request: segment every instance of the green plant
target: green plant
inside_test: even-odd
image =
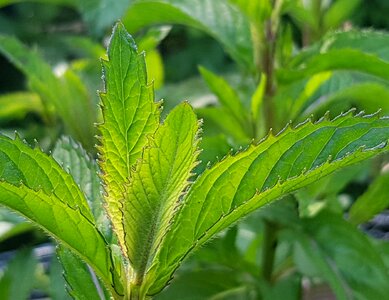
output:
[[[70,292],[75,298],[94,299],[108,297],[119,299],[141,299],[158,294],[170,281],[174,273],[184,259],[221,231],[255,210],[268,204],[341,168],[374,156],[388,149],[389,119],[376,115],[366,116],[350,111],[330,121],[327,116],[315,123],[309,120],[295,128],[289,126],[277,135],[271,133],[263,140],[234,155],[226,157],[196,178],[192,172],[197,163],[199,123],[189,104],[184,102],[171,111],[161,125],[159,121],[160,104],[154,102],[153,86],[147,80],[143,55],[137,53],[135,43],[120,23],[114,29],[108,52],[108,60],[103,62],[105,90],[100,94],[104,121],[100,126],[99,166],[105,190],[104,195],[105,211],[102,207],[100,191],[102,187],[96,174],[98,167],[75,142],[66,139],[59,142],[53,153],[54,158],[64,166],[65,170],[52,158],[37,149],[32,149],[17,137],[15,141],[5,136],[0,136],[0,203],[18,212],[42,228],[59,242],[58,255],[63,265]],[[385,269],[374,266],[374,272],[387,279]],[[375,295],[385,295],[388,289],[379,285]],[[105,210],[112,224],[111,231]],[[370,268],[369,261],[363,267]],[[97,276],[90,272],[89,265]]]

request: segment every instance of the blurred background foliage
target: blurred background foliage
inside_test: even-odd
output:
[[[253,140],[258,141],[272,128],[278,133],[290,120],[295,125],[312,115],[316,121],[329,109],[331,118],[352,107],[371,113],[381,109],[383,114],[389,114],[389,2],[385,0],[171,0],[0,0],[0,133],[13,136],[15,130],[31,144],[38,143],[47,153],[52,150],[61,135],[72,135],[91,155],[95,156],[95,123],[101,122],[97,90],[102,90],[100,57],[105,57],[105,48],[114,22],[120,18],[136,40],[140,50],[145,50],[149,80],[153,82],[157,99],[164,99],[164,114],[181,101],[188,100],[204,120],[201,163],[196,171],[200,174],[208,162],[212,163]],[[169,288],[156,298],[165,299],[319,299],[316,291],[342,299],[379,299],[388,292],[389,248],[387,243],[389,224],[384,210],[388,207],[388,173],[384,167],[387,157],[382,158],[341,171],[248,218],[241,225],[233,227],[189,259]],[[40,298],[48,295],[54,299],[68,299],[63,278],[50,241],[38,230],[6,210],[2,210],[0,216],[0,247],[1,255],[0,299]]]

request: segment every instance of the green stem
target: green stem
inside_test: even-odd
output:
[[[264,235],[263,247],[262,260],[262,275],[263,279],[270,283],[272,282],[272,276],[274,264],[275,255],[275,251],[277,246],[277,229],[276,225],[271,222],[266,220],[265,222]]]

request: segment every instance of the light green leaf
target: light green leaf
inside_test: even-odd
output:
[[[332,86],[329,87],[327,96],[321,99],[321,101],[315,101],[301,113],[305,117],[312,114],[321,115],[327,111],[334,113],[346,111],[352,107],[355,107],[361,110],[371,113],[381,110],[384,115],[389,114],[389,102],[382,99],[389,99],[389,88],[387,85],[377,82],[367,82],[355,83],[349,82],[348,88],[341,85],[339,88]]]
[[[34,286],[35,282],[35,278],[34,273],[37,263],[36,259],[31,249],[25,249],[18,252],[14,258],[9,262],[7,267],[2,275],[0,279],[0,295],[1,299],[29,299],[29,296]]]
[[[207,84],[209,88],[217,97],[221,106],[228,114],[232,116],[235,121],[236,125],[239,126],[241,131],[246,134],[249,139],[253,134],[249,131],[248,124],[248,115],[237,93],[222,77],[218,76],[205,68],[200,66],[199,70],[203,78]],[[221,120],[224,122],[226,120]]]
[[[358,197],[356,201],[352,206],[349,212],[349,219],[351,223],[356,224],[360,224],[364,222],[368,221],[377,214],[389,206],[389,172],[386,171],[377,177],[369,186],[367,191],[359,197]]]
[[[98,279],[94,273],[79,257],[75,256],[72,252],[67,249],[63,247],[59,246],[57,249],[57,254],[61,263],[63,267],[64,271],[63,275],[66,281],[68,293],[72,296],[73,299],[81,300],[100,299],[105,299],[104,294],[103,287],[101,287]]]
[[[236,7],[226,0],[142,0],[133,2],[123,19],[123,21],[129,31],[134,32],[148,25],[161,24],[177,24],[190,26],[204,31],[220,42],[231,56],[235,60],[249,70],[253,70],[253,57],[249,22],[242,12]],[[221,14],[224,18],[219,18]]]
[[[147,136],[155,132],[159,123],[159,106],[154,101],[153,86],[148,84],[143,54],[138,54],[134,41],[125,30],[121,23],[115,26],[108,50],[108,61],[103,61],[105,91],[100,94],[102,105],[104,123],[99,126],[101,133],[101,145],[99,149],[101,156],[101,166],[107,194],[105,198],[108,212],[121,245],[124,246],[124,235],[122,223],[121,201],[124,197],[125,185],[131,173],[131,168],[140,157],[143,148],[147,142]]]
[[[220,129],[223,133],[234,140],[235,144],[244,144],[249,142],[250,138],[242,128],[235,118],[226,110],[221,107],[212,107],[208,107],[196,109],[196,113],[200,119],[201,118],[205,120],[205,133],[207,133],[207,129],[213,130],[216,128]]]
[[[322,54],[319,54],[304,62],[304,67],[296,69],[278,70],[277,75],[278,80],[283,84],[287,84],[297,80],[309,77],[321,72],[336,70],[350,70],[362,72],[376,76],[385,80],[389,80],[389,63],[374,55],[365,53],[354,49],[334,49]]]
[[[189,184],[188,180],[195,165],[198,153],[197,144],[198,121],[189,104],[184,102],[170,113],[164,123],[150,140],[142,155],[142,157],[131,176],[123,203],[123,217],[126,247],[133,272],[132,284],[141,285],[146,271],[150,268],[154,261],[155,254],[160,246],[166,233],[169,229],[173,219],[174,214],[178,207],[180,198],[186,190]]]
[[[216,233],[226,228],[236,221],[254,210],[315,181],[335,171],[340,168],[368,158],[387,149],[386,143],[389,137],[389,119],[385,118],[357,116],[352,116],[348,113],[330,121],[324,118],[318,124],[306,123],[293,130],[289,128],[285,130],[276,137],[270,134],[267,138],[257,145],[250,146],[247,150],[236,155],[225,159],[203,173],[192,186],[185,200],[182,208],[173,226],[173,230],[169,231],[163,246],[157,256],[159,262],[155,284],[150,288],[149,295],[157,293],[171,278],[174,271],[189,253],[206,242]]]
[[[28,79],[32,90],[39,95],[45,108],[46,116],[53,106],[56,112],[62,119],[68,131],[88,148],[92,148],[92,139],[94,132],[93,124],[96,116],[96,108],[86,88],[82,83],[79,77],[69,69],[59,78],[55,77],[51,68],[37,53],[27,48],[14,37],[4,36],[0,36],[0,52],[25,74]]]
[[[95,226],[94,219],[84,196],[70,175],[63,170],[53,159],[47,156],[38,149],[32,149],[19,139],[13,140],[0,135],[0,179],[0,203],[18,212],[35,223],[56,239],[74,251],[95,269],[108,286],[112,283],[111,277],[115,279],[116,275],[109,274],[113,270],[109,252],[106,242]]]
[[[333,3],[325,14],[323,20],[323,25],[326,31],[330,29],[335,29],[340,26],[343,22],[347,21],[349,17],[351,17],[360,4],[362,0],[338,0]]]
[[[14,93],[4,94],[0,96],[0,108],[1,106],[0,115],[0,122],[3,122],[11,120],[21,119],[25,118],[26,114],[31,112],[39,114],[42,114],[44,109],[43,110],[42,104],[38,95],[34,93],[22,92],[16,92]]]

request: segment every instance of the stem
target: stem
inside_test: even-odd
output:
[[[262,60],[263,71],[267,77],[264,100],[265,125],[268,129],[274,127],[275,123],[275,111],[273,103],[273,97],[276,91],[276,87],[274,75],[275,65],[275,56],[277,39],[277,35],[279,24],[279,18],[283,0],[273,0],[273,11],[270,18],[265,22],[264,31],[264,38],[263,42],[265,44],[263,53]]]
[[[266,220],[265,222],[264,235],[263,247],[262,260],[262,276],[267,282],[271,283],[274,264],[275,255],[275,251],[277,246],[277,229],[276,225],[271,222]]]

